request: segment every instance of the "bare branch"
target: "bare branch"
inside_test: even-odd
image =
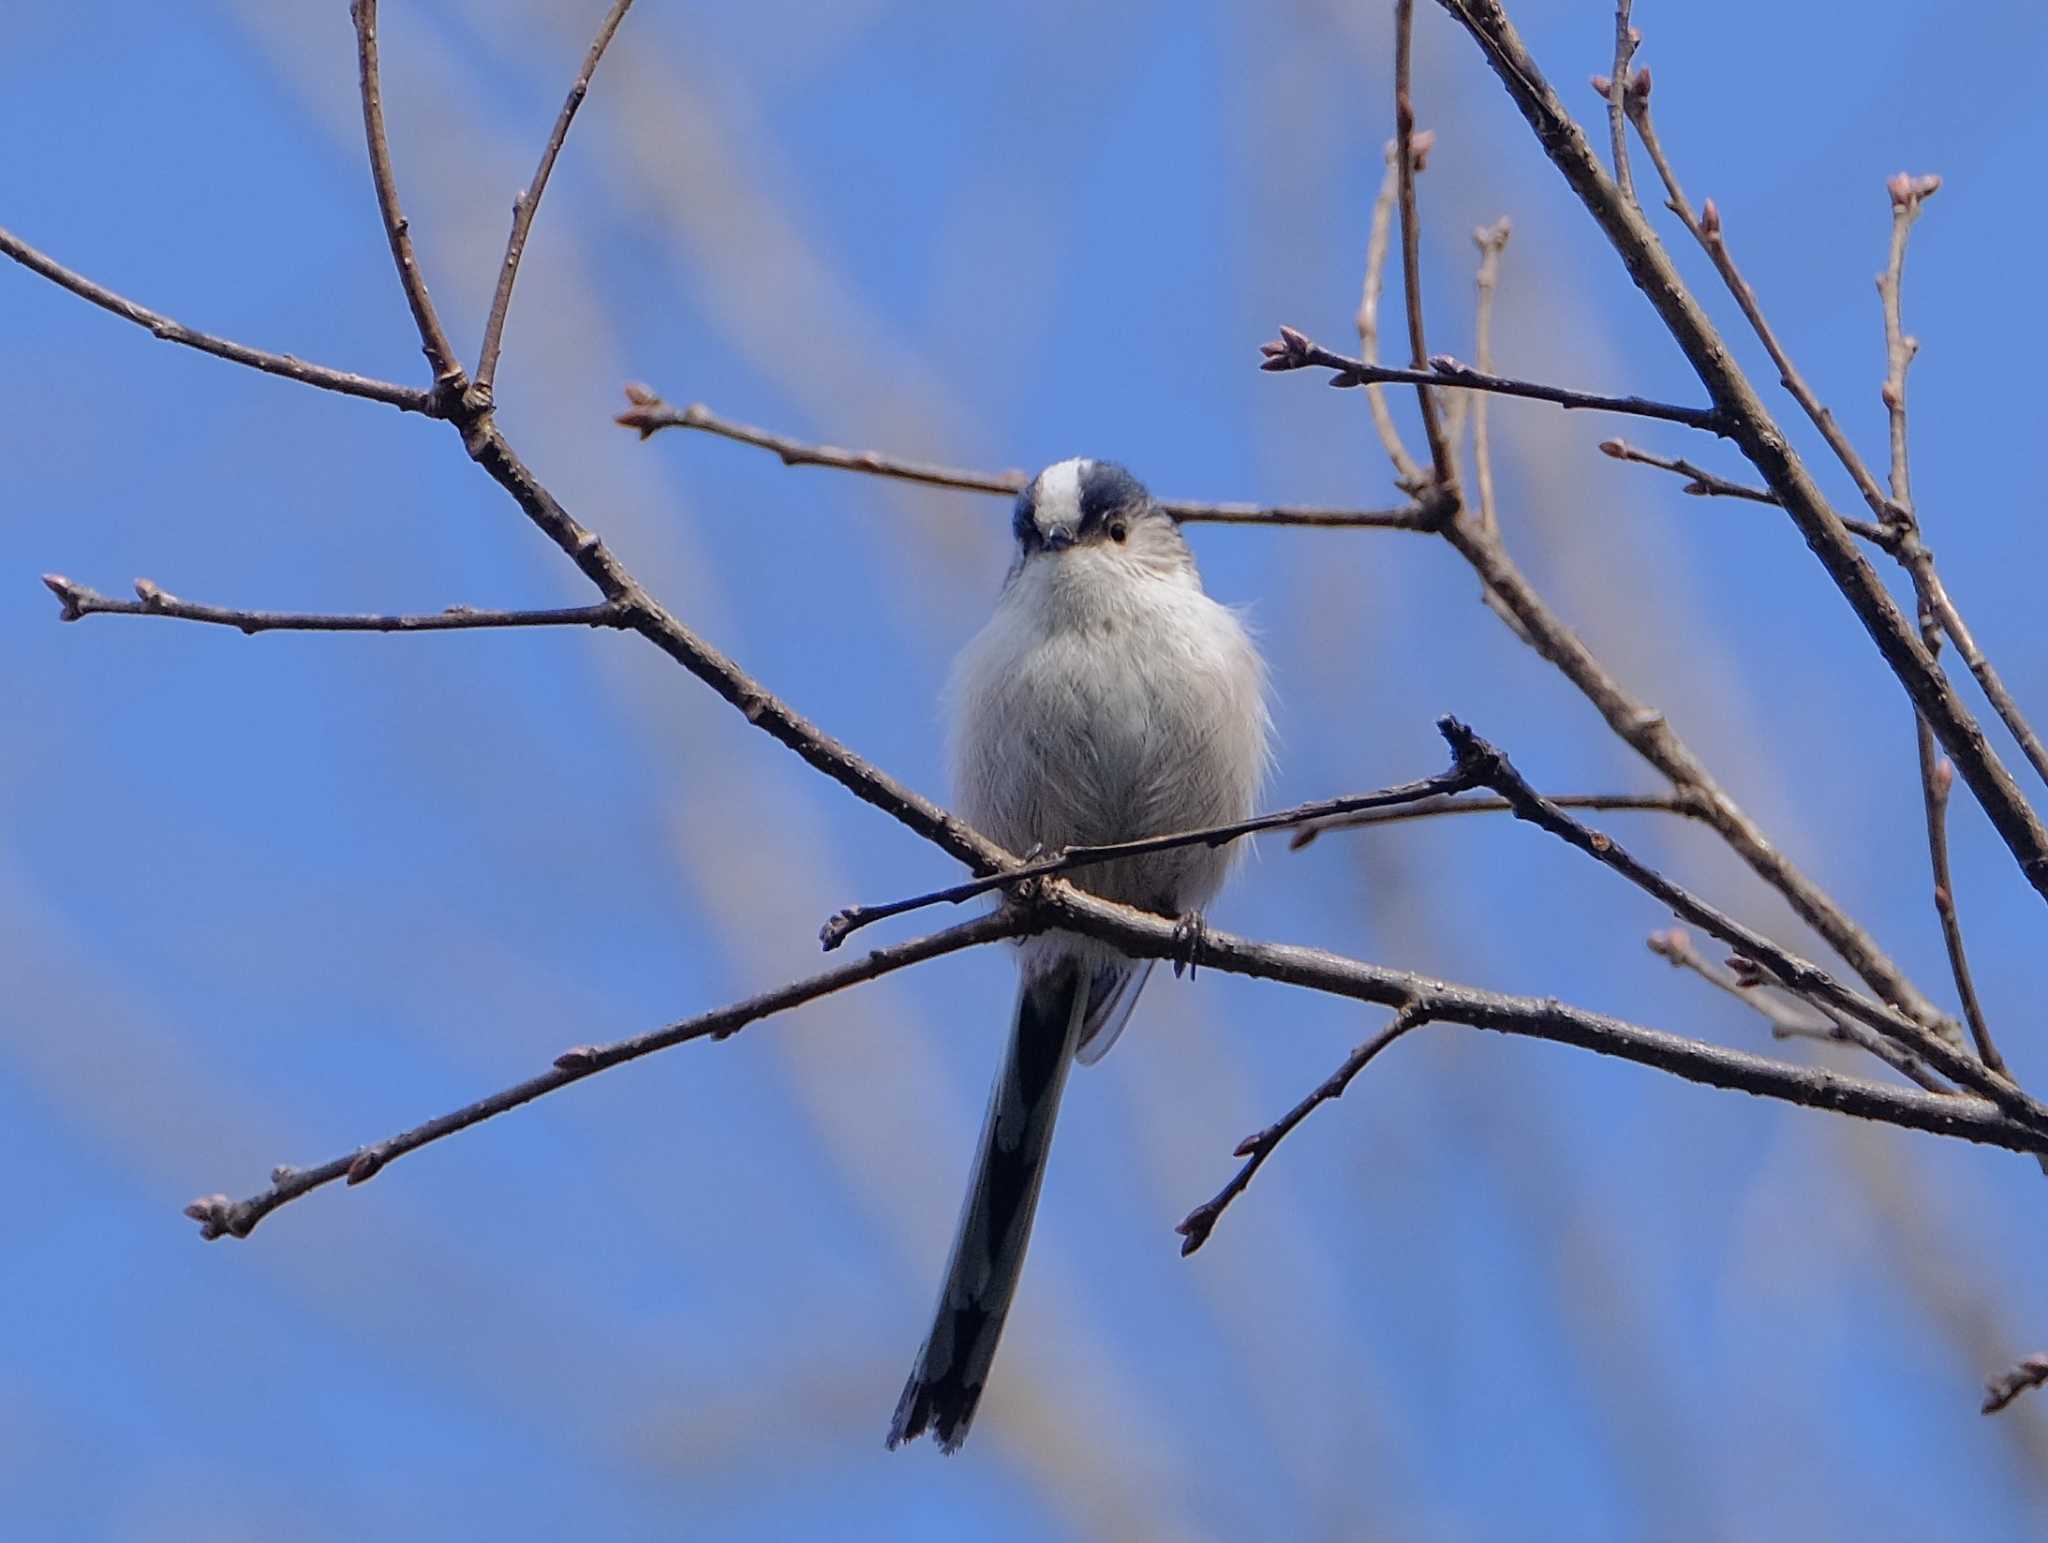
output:
[[[383,113],[377,37],[377,0],[351,0],[351,17],[357,36],[360,94],[368,153],[380,212],[395,265],[439,391],[445,398],[460,394],[463,384],[463,370],[438,318],[415,253],[408,222],[401,210]]]
[[[1412,31],[1414,0],[1395,0],[1395,101],[1398,187],[1405,304],[1412,365],[1419,372],[1429,359],[1424,337],[1419,246],[1419,219],[1415,188],[1414,116],[1411,93]],[[1426,379],[1417,383],[1417,394],[1433,465],[1435,490],[1454,510],[1457,499],[1457,464],[1449,436],[1440,417],[1435,391]]]
[[[2037,1354],[2026,1357],[2011,1369],[1987,1382],[1985,1398],[1979,1412],[1988,1415],[2002,1411],[2023,1393],[2048,1383],[2048,1354]]]
[[[1355,320],[1362,360],[1370,364],[1378,361],[1378,309],[1383,287],[1383,272],[1399,178],[1397,163],[1399,141],[1389,140],[1384,150],[1385,171],[1372,208],[1360,301]],[[1426,485],[1425,474],[1404,445],[1382,387],[1371,384],[1364,389],[1378,437],[1393,466],[1397,484],[1409,492],[1418,491]],[[1435,137],[1431,130],[1412,135],[1409,153],[1418,174],[1426,168],[1427,156]]]
[[[1014,470],[997,472],[955,467],[872,451],[803,442],[755,426],[723,418],[699,402],[676,408],[643,384],[625,388],[632,406],[613,420],[640,433],[642,440],[665,428],[694,429],[774,453],[785,465],[824,467],[940,487],[1012,497],[1030,483],[1030,474]],[[1161,507],[1182,522],[1424,530],[1429,528],[1429,516],[1419,503],[1382,511],[1332,507],[1162,500]]]
[[[262,350],[195,330],[126,298],[65,267],[6,230],[0,228],[0,253],[92,304],[150,331],[155,336],[243,366],[337,393],[385,403],[407,411],[442,417],[442,410],[432,392],[380,380]]]
[[[1301,828],[1289,842],[1289,851],[1303,849],[1324,833],[1444,816],[1511,812],[1512,806],[1505,798],[1467,796],[1371,811],[1318,822]],[[1683,791],[1667,794],[1590,794],[1553,796],[1550,801],[1559,807],[1611,811],[1662,812],[1705,821],[1708,813],[1698,797]]]
[[[1355,1048],[1328,1078],[1275,1122],[1241,1141],[1233,1154],[1247,1160],[1216,1195],[1189,1213],[1176,1229],[1183,1239],[1180,1251],[1184,1258],[1199,1249],[1207,1240],[1225,1209],[1242,1193],[1279,1144],[1321,1104],[1339,1098],[1365,1066],[1401,1036],[1428,1021],[1426,1009],[1403,1008],[1383,1030]]]
[[[1666,403],[1635,396],[1604,395],[1488,374],[1465,366],[1443,354],[1429,360],[1429,369],[1400,369],[1374,365],[1324,349],[1293,327],[1281,326],[1279,340],[1262,345],[1264,371],[1281,372],[1313,367],[1332,371],[1330,385],[1341,389],[1379,382],[1436,384],[1548,402],[1567,409],[1603,411],[1673,422],[1715,434],[1728,432],[1720,410]]]
[[[1860,552],[1689,290],[1639,209],[1621,197],[1496,0],[1439,0],[1481,47],[1548,155],[1606,235],[1712,397],[1731,437],[1772,489],[1934,732],[2037,894],[2048,900],[2048,831],[1889,593]]]
[[[91,615],[132,615],[155,616],[230,627],[249,635],[269,631],[369,632],[389,633],[571,626],[624,628],[628,623],[628,608],[617,602],[570,608],[489,611],[458,605],[432,614],[342,614],[253,611],[183,601],[146,578],[135,581],[136,600],[117,600],[56,574],[45,574],[42,581],[59,600],[63,621],[75,621]]]
[[[311,1168],[280,1167],[270,1188],[238,1202],[219,1194],[202,1197],[186,1207],[186,1214],[200,1224],[202,1238],[245,1237],[272,1210],[339,1179],[353,1185],[370,1179],[397,1158],[609,1068],[698,1038],[725,1039],[759,1020],[906,967],[981,944],[1025,935],[1038,925],[1027,914],[1007,909],[919,939],[872,951],[861,958],[735,1004],[608,1045],[576,1047],[557,1057],[551,1069],[409,1130]]]
[[[487,395],[492,389],[512,293],[535,213],[571,124],[586,95],[596,69],[633,0],[615,0],[596,34],[558,115],[535,172],[527,187],[515,198],[512,225],[483,334],[475,376],[475,386]]]
[[[821,929],[821,943],[827,951],[837,948],[851,933],[876,921],[934,905],[960,903],[995,889],[1119,859],[1197,845],[1219,847],[1252,834],[1365,811],[1444,798],[1473,786],[1472,773],[1458,766],[1443,774],[1366,793],[1321,800],[1227,824],[1109,844],[1069,847],[1049,857],[947,888],[880,905],[851,907],[834,914]]]

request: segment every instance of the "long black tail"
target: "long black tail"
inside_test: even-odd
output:
[[[930,1430],[948,1454],[958,1449],[974,1416],[1019,1279],[1041,1187],[1058,1107],[1083,1020],[1087,998],[1078,966],[1065,962],[1049,972],[1022,980],[1009,1047],[991,1098],[934,1323],[896,1409],[887,1444],[891,1449]]]

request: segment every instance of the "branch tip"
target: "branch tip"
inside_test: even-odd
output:
[[[47,573],[42,576],[42,581],[55,597],[60,605],[60,620],[74,623],[86,614],[84,605],[93,595],[92,591],[71,581],[68,577],[54,573]]]
[[[2048,1354],[2037,1353],[2026,1357],[2006,1372],[1988,1381],[1980,1413],[1987,1415],[1995,1414],[2007,1407],[2023,1393],[2048,1383]]]

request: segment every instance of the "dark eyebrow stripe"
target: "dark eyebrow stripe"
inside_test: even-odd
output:
[[[1125,468],[1112,462],[1090,461],[1082,471],[1080,491],[1080,527],[1086,531],[1102,523],[1109,514],[1146,498],[1143,486]]]

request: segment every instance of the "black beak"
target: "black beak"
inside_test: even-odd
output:
[[[1065,528],[1057,528],[1046,535],[1044,544],[1047,550],[1056,552],[1065,550],[1074,544],[1074,534]]]

